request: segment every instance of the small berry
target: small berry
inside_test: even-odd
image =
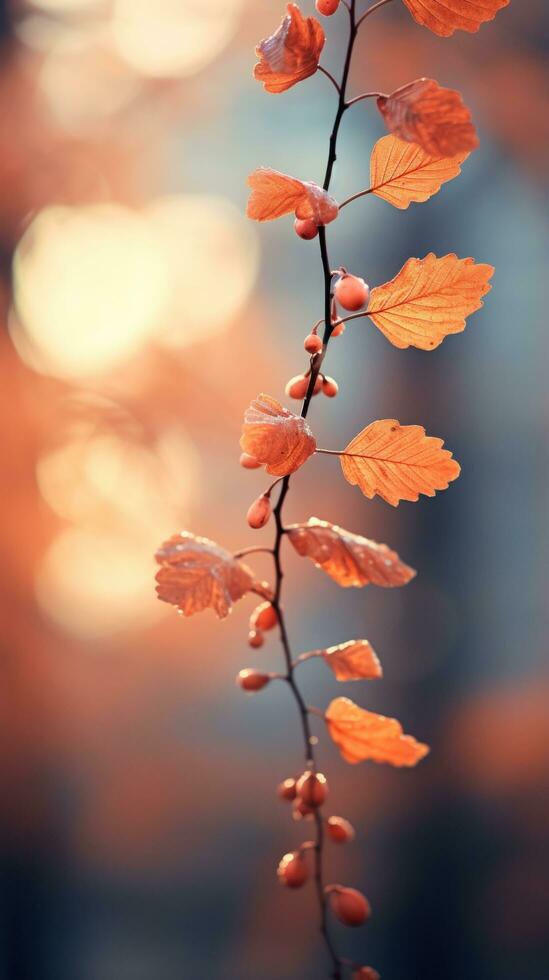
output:
[[[272,629],[277,625],[278,619],[276,611],[273,605],[269,602],[265,602],[256,607],[250,618],[250,626],[251,630],[267,631]]]
[[[280,883],[290,888],[298,888],[304,885],[309,875],[308,867],[298,850],[285,854],[282,858],[278,866],[277,872],[278,878]]]
[[[247,521],[250,527],[254,529],[260,529],[266,525],[271,515],[272,510],[269,497],[264,494],[256,499],[251,505],[247,513]]]
[[[352,980],[381,980],[380,975],[376,970],[371,967],[367,966],[363,966],[353,973]]]
[[[301,400],[305,398],[308,387],[308,378],[303,375],[299,375],[291,378],[286,385],[285,392],[287,396],[297,400]]]
[[[248,643],[250,647],[256,649],[262,647],[264,643],[264,636],[262,631],[258,629],[251,629],[248,635]]]
[[[318,234],[318,227],[312,218],[302,219],[296,218],[294,225],[295,233],[301,238],[305,240],[313,240]]]
[[[334,293],[338,303],[345,309],[351,311],[357,311],[367,303],[369,296],[369,288],[363,279],[349,274],[345,274],[340,277],[335,286]]]
[[[316,0],[315,4],[317,12],[325,16],[330,16],[334,14],[337,10],[339,6],[340,0]]]
[[[305,339],[304,343],[304,347],[307,352],[312,355],[319,353],[322,349],[323,343],[321,339],[318,335],[310,333]]]
[[[287,778],[282,782],[280,783],[277,789],[278,796],[282,799],[289,802],[295,800],[297,791],[296,788],[296,780],[293,778]]]
[[[355,832],[351,823],[344,818],[337,816],[330,816],[326,823],[326,827],[327,833],[331,840],[338,843],[345,843],[353,840],[355,836]]]
[[[292,814],[294,820],[299,821],[303,819],[312,819],[315,810],[300,799],[296,797],[294,801]]]
[[[247,469],[255,469],[260,468],[262,464],[254,457],[247,453],[243,452],[240,457],[240,466]]]
[[[325,801],[328,791],[328,786],[326,778],[322,773],[316,773],[310,770],[306,770],[300,777],[297,782],[297,793],[300,801],[310,808],[321,806]]]
[[[345,330],[346,324],[342,322],[336,324],[332,331],[331,336],[332,338],[340,336]]]
[[[259,691],[265,687],[271,680],[269,674],[259,672],[251,668],[247,668],[240,671],[237,677],[237,683],[241,688],[247,692],[252,693]]]
[[[322,383],[322,391],[324,395],[331,398],[336,396],[339,389],[336,381],[330,377],[326,376],[325,377]]]
[[[353,927],[362,925],[366,920],[370,918],[371,912],[370,904],[365,896],[358,890],[338,885],[327,886],[327,891],[330,896],[330,902],[333,913],[343,924]]]

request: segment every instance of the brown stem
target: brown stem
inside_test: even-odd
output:
[[[358,192],[344,200],[343,202],[339,204],[339,212],[344,207],[363,196],[373,193],[374,188],[369,188]]]
[[[324,74],[331,82],[335,88],[339,96],[340,92],[340,87],[333,75],[320,64],[317,66],[317,70]]]
[[[374,92],[366,92],[368,93],[363,93],[346,102],[346,107],[347,109],[356,104],[367,99],[374,98],[386,97],[386,93]]]
[[[281,600],[284,573],[281,560],[281,543],[286,532],[282,517],[284,503],[289,490],[290,474],[282,480],[280,495],[273,511],[276,525],[276,534],[273,552],[276,576],[273,605],[277,613],[281,639],[287,670],[286,679],[296,702],[300,716],[304,741],[306,766],[315,770],[316,766],[314,747],[315,741],[311,734],[309,711],[294,676],[295,665],[293,661]],[[320,916],[320,931],[332,962],[331,980],[342,980],[343,961],[337,952],[331,938],[328,926],[326,897],[324,891],[323,861],[324,845],[324,827],[322,812],[318,808],[315,812],[316,838],[314,847],[315,865],[314,877]],[[328,253],[325,227],[321,226],[318,231],[324,282],[324,348],[312,361],[308,389],[302,406],[301,418],[307,417],[316,381],[322,365],[333,328],[331,321],[332,275]],[[337,154],[337,139],[342,118],[347,108],[346,91],[358,25],[356,21],[356,0],[345,4],[349,12],[350,24],[348,44],[340,87],[336,84],[339,94],[338,104],[329,144],[329,150],[323,189],[329,189]]]
[[[365,20],[373,13],[377,10],[384,6],[392,0],[378,0],[378,2],[374,4],[359,18],[357,25],[357,30]]]

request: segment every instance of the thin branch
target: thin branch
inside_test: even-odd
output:
[[[359,95],[346,102],[346,109],[362,101],[367,99],[374,98],[386,97],[386,93],[374,92],[367,92]]]
[[[324,74],[331,82],[335,88],[339,96],[340,93],[340,87],[333,75],[325,68],[320,64],[317,66],[317,70]]]
[[[343,201],[339,206],[339,212],[344,207],[356,200],[360,198],[373,192],[374,188],[369,188],[356,193]]]
[[[359,19],[357,25],[357,30],[365,20],[372,14],[377,10],[389,3],[392,0],[379,0],[375,4],[366,11]]]
[[[250,546],[233,553],[233,558],[238,559],[251,554],[257,553],[261,553],[274,554],[273,548],[264,547],[260,546]]]

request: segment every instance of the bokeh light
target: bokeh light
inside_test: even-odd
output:
[[[78,378],[108,370],[137,351],[147,337],[151,335],[168,301],[168,280],[155,238],[147,222],[140,214],[118,204],[102,204],[79,207],[52,206],[43,210],[32,222],[17,246],[14,261],[14,297],[19,322],[43,358],[45,369],[59,377]]]
[[[249,296],[257,276],[259,247],[256,231],[237,208],[225,198],[211,195],[171,195],[153,202],[145,211],[158,237],[158,244],[164,266],[171,278],[171,299],[162,339],[168,344],[186,346],[219,333],[241,310]]]
[[[239,15],[243,7],[243,0],[115,0],[112,25],[114,42],[118,51],[136,70],[147,76],[158,77],[186,76],[197,72],[215,58],[229,42],[236,31]]]

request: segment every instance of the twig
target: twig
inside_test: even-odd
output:
[[[317,70],[324,74],[331,82],[336,89],[339,96],[340,92],[340,87],[333,75],[325,68],[319,64]]]
[[[357,25],[357,30],[361,25],[369,16],[392,0],[377,0],[379,1],[369,8],[359,19]]]

